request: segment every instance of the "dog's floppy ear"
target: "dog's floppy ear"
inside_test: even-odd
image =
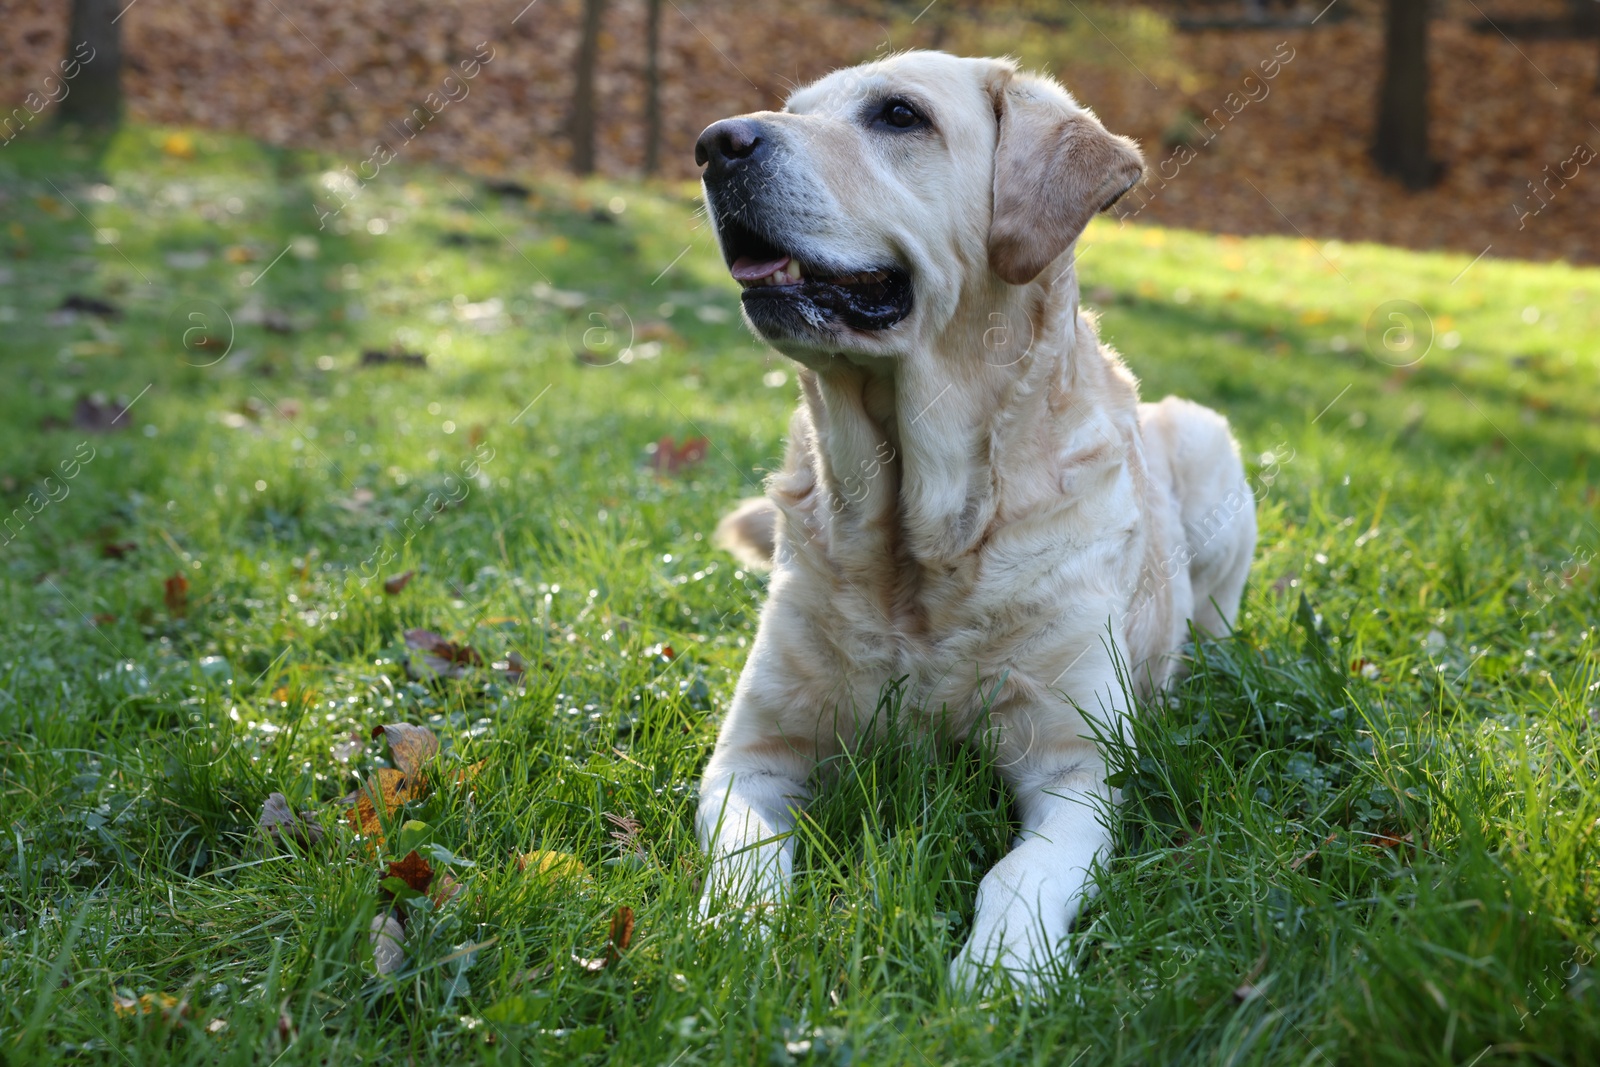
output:
[[[994,170],[993,207],[988,253],[990,267],[1007,283],[1020,285],[1032,281],[1076,239],[1096,213],[1111,206],[1141,178],[1144,161],[1132,140],[1111,134],[1090,111],[1075,107],[1066,93],[1052,82],[1024,76],[1015,78],[1003,67],[991,84],[999,127]]]

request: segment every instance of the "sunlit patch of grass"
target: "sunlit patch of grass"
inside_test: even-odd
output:
[[[1428,1062],[1583,1061],[1599,1039],[1592,965],[1596,908],[1596,510],[1588,459],[1600,444],[1600,275],[1588,270],[1275,239],[1240,240],[1097,221],[1082,244],[1082,289],[1152,397],[1175,391],[1221,406],[1235,422],[1257,491],[1262,538],[1237,635],[1205,646],[1170,700],[1151,701],[1111,765],[1126,802],[1112,818],[1119,843],[1073,943],[1080,977],[1048,1003],[961,999],[944,971],[970,920],[974,882],[1008,843],[1007,800],[981,747],[900,741],[840,762],[801,828],[796,898],[765,934],[691,923],[702,865],[692,832],[693,786],[751,638],[764,583],[708,543],[717,516],[775,464],[794,393],[793,370],[740,331],[736,298],[685,187],[546,181],[507,196],[466,175],[395,164],[319,230],[334,159],[196,132],[193,159],[165,150],[170,130],[130,128],[108,144],[33,138],[0,153],[0,297],[11,386],[0,395],[0,497],[9,513],[85,441],[95,456],[0,549],[6,656],[0,659],[0,1040],[9,1059],[175,1062],[410,1060],[701,1062]],[[442,782],[407,809],[471,867],[459,901],[417,920],[395,981],[372,977],[366,944],[381,870],[344,823],[342,798],[387,759],[370,728],[399,720],[431,727],[453,761],[486,762],[469,786]],[[407,674],[404,631],[421,626],[527,672],[435,680]],[[301,853],[264,847],[255,819],[272,791],[320,815],[328,840]],[[634,945],[598,974],[585,969],[619,905],[638,915]],[[91,392],[136,402],[110,434],[73,426],[74,405]],[[707,459],[671,476],[651,469],[646,446],[704,435]],[[536,848],[575,856],[585,876],[531,879],[510,857]],[[121,320],[52,317],[69,292],[114,301]],[[115,999],[166,993],[185,1003],[185,1016],[119,1011]],[[425,354],[427,367],[364,363],[366,352]],[[618,845],[608,814],[636,819],[639,850]],[[223,343],[185,347],[197,310]],[[1389,317],[1413,306],[1409,348]],[[189,583],[179,607],[163,591],[176,573]]]

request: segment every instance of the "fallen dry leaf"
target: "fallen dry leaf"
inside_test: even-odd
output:
[[[443,870],[436,875],[432,888],[431,898],[436,907],[441,907],[459,894],[463,887],[462,883],[455,878],[449,870]]]
[[[570,854],[551,850],[535,850],[517,855],[516,860],[519,870],[537,877],[548,876],[552,878],[579,877],[586,877],[587,873],[583,863]]]
[[[352,806],[347,813],[348,820],[356,833],[373,837],[377,845],[385,839],[382,830],[383,822],[401,805],[421,795],[420,789],[414,786],[403,771],[391,768],[379,768],[350,799]],[[381,800],[384,808],[381,818],[374,798],[374,791]]]
[[[406,631],[404,636],[407,647],[419,653],[417,658],[428,671],[445,677],[458,678],[465,677],[471,669],[484,664],[480,655],[469,646],[456,644],[431,631],[419,628]],[[407,662],[408,673],[412,671],[413,663]]]
[[[387,865],[387,876],[399,878],[411,889],[421,894],[426,894],[434,878],[434,872],[429,864],[413,849],[399,861],[390,861]]]
[[[352,804],[347,813],[347,819],[358,834],[372,837],[374,847],[384,841],[383,822],[401,805],[426,794],[424,767],[439,751],[439,739],[427,728],[404,723],[392,723],[372,728],[371,736],[375,738],[381,734],[388,740],[395,768],[379,768],[357,792],[345,798],[345,803]],[[379,801],[384,809],[379,813]]]
[[[458,769],[450,775],[450,780],[459,785],[467,784],[477,777],[487,763],[486,759]]]
[[[123,312],[119,307],[103,299],[76,294],[69,294],[58,307],[59,311],[88,314],[107,319],[114,320],[121,319]]]
[[[1266,967],[1269,958],[1267,953],[1263,952],[1253,964],[1251,969],[1244,977],[1234,991],[1233,996],[1241,1003],[1248,1002],[1263,994],[1261,989],[1254,984]]]
[[[1373,835],[1371,843],[1381,848],[1396,848],[1403,844],[1411,844],[1413,840],[1413,834],[1409,832],[1400,836],[1385,832],[1380,832]]]
[[[169,1018],[180,1018],[188,1013],[189,1006],[187,1001],[181,1001],[167,993],[149,993],[133,998],[113,993],[113,1008],[118,1015],[143,1015],[159,1013]]]
[[[655,445],[649,461],[650,466],[660,473],[675,473],[685,468],[700,463],[705,457],[709,448],[709,441],[703,437],[686,438],[682,444],[676,444],[671,435],[664,435]]]
[[[572,961],[585,971],[598,972],[619,961],[631,941],[635,923],[634,911],[629,907],[621,905],[614,914],[609,929],[607,946],[604,955],[597,957],[584,957],[573,955]]]
[[[186,614],[188,603],[187,599],[189,584],[188,580],[182,573],[178,572],[167,578],[164,583],[164,602],[170,614],[176,618],[181,618]]]
[[[363,350],[361,362],[361,366],[372,366],[395,365],[418,368],[425,368],[427,364],[427,355],[420,353],[406,352],[399,349],[389,351],[375,350]]]
[[[617,959],[629,947],[635,926],[635,915],[633,909],[627,906],[620,906],[614,915],[610,926],[609,937],[609,951]]]
[[[281,844],[285,841],[291,841],[303,849],[315,844],[323,837],[323,830],[309,813],[296,813],[290,808],[284,795],[273,791],[264,803],[258,826],[274,843]]]
[[[413,569],[388,578],[383,582],[383,587],[386,594],[395,595],[401,592],[410,582],[416,573]]]
[[[386,911],[374,916],[369,926],[369,941],[372,947],[374,968],[378,975],[387,975],[400,968],[404,962],[404,951],[405,933],[399,921],[391,912]]]
[[[437,736],[427,728],[404,723],[394,723],[372,728],[371,737],[385,736],[390,746],[393,764],[407,775],[415,778],[420,775],[426,763],[438,753],[440,746]]]
[[[513,681],[519,680],[526,671],[526,663],[517,652],[513,651],[508,653],[507,660],[493,662],[490,666],[495,670],[501,672],[508,680]]]
[[[193,137],[188,133],[179,131],[170,133],[163,139],[161,147],[163,153],[174,158],[189,160],[195,158],[196,152]]]
[[[98,393],[81,397],[76,401],[70,421],[64,421],[54,416],[48,416],[40,422],[43,429],[61,428],[69,425],[73,428],[93,433],[108,433],[127,429],[132,421],[124,417],[129,406],[126,402],[110,399]]]

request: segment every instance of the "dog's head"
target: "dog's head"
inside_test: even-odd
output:
[[[1142,160],[1132,141],[1111,134],[1052,79],[1018,74],[1010,61],[960,58],[937,52],[912,52],[835,73],[792,94],[783,112],[761,112],[717,122],[703,132],[696,145],[710,215],[731,274],[743,285],[742,306],[752,327],[783,352],[807,362],[836,355],[892,356],[930,345],[962,307],[1002,287],[1032,285],[1070,247],[1095,213],[1109,206],[1141,177]]]

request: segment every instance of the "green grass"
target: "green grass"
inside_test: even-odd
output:
[[[1136,750],[1112,755],[1128,803],[1114,819],[1119,846],[1078,929],[1079,983],[1044,1004],[953,996],[945,970],[970,921],[975,885],[1010,837],[1008,804],[982,751],[907,741],[852,760],[802,824],[795,898],[765,941],[690,923],[703,866],[691,827],[695,783],[753,631],[763,583],[708,544],[715,518],[777,462],[794,373],[747,336],[689,187],[543,183],[531,198],[497,195],[471,177],[394,163],[346,207],[347,233],[316,229],[321,174],[346,162],[197,133],[193,160],[162,150],[170,131],[132,127],[107,144],[36,138],[0,148],[1,514],[26,513],[0,550],[0,1060],[116,1063],[592,1062],[649,1063],[1583,1063],[1600,1050],[1596,619],[1597,510],[1589,459],[1600,445],[1600,271],[1451,257],[1095,224],[1084,244],[1083,286],[1152,398],[1174,390],[1219,406],[1234,420],[1258,488],[1261,539],[1238,634],[1202,649],[1176,698],[1142,708]],[[430,726],[445,744],[431,793],[406,808],[457,858],[465,892],[443,909],[413,908],[404,968],[375,978],[367,939],[382,870],[342,821],[342,798],[389,756],[366,732],[398,720]],[[420,626],[530,667],[519,682],[486,670],[461,680],[413,681],[401,633]],[[1389,300],[1412,300],[1431,316],[1432,348],[1376,357],[1366,343],[1369,315]],[[263,846],[254,823],[272,791],[324,820],[329,838],[306,851]],[[645,448],[665,436],[710,438],[706,460],[669,476],[651,470]],[[90,392],[137,401],[111,433],[73,427],[74,403]],[[614,911],[634,908],[638,930],[621,961],[593,974],[571,958],[600,956]],[[510,858],[536,848],[576,855],[588,876],[529,877]],[[51,321],[68,292],[114,300],[124,319]],[[183,999],[187,1017],[117,1012],[118,996]],[[428,367],[360,366],[365,348],[425,351]],[[642,856],[617,846],[606,813],[637,819]],[[181,614],[163,600],[173,574],[189,581]],[[417,576],[394,596],[381,581],[409,569]]]

